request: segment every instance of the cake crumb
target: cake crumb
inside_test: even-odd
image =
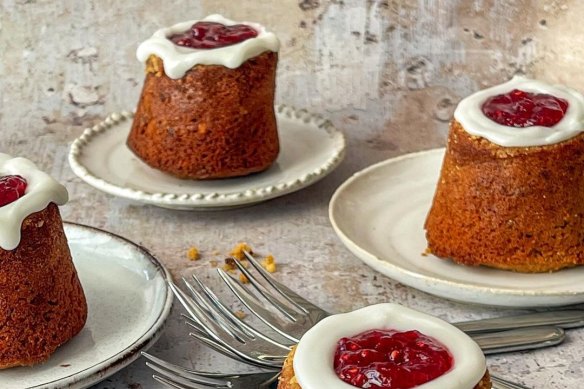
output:
[[[235,264],[235,262],[233,258],[225,258],[224,263],[224,264],[222,267],[223,270],[229,272],[234,272],[237,268]]]
[[[261,264],[263,268],[270,273],[272,273],[276,272],[277,268],[276,267],[276,263],[274,257],[270,254],[263,259]]]
[[[200,254],[198,249],[194,246],[193,246],[188,249],[187,254],[188,259],[192,261],[195,261],[200,259]]]
[[[240,242],[231,250],[230,255],[231,256],[241,261],[245,258],[244,251],[246,251],[251,254],[253,254],[253,250],[252,250],[251,246],[244,242]]]
[[[211,267],[216,268],[218,267],[218,261],[216,260],[210,260],[210,262],[209,262],[211,266]]]
[[[422,256],[426,257],[430,255],[431,255],[431,251],[429,247],[427,248],[426,248],[424,252],[421,253]]]
[[[164,74],[163,65],[162,60],[154,55],[150,55],[148,59],[147,60],[145,70],[146,74],[152,74],[156,77],[162,77]]]
[[[239,274],[239,279],[241,283],[245,284],[249,283],[249,279],[242,273]]]
[[[234,315],[240,319],[244,319],[247,315],[246,313],[241,310],[238,310],[234,312]]]
[[[207,131],[207,124],[203,122],[198,123],[197,132],[202,135],[204,135]]]

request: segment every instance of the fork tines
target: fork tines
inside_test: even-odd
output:
[[[169,286],[192,318],[188,323],[196,330],[190,335],[201,340],[215,350],[220,352],[229,357],[260,366],[273,368],[281,366],[285,357],[291,348],[289,342],[282,342],[264,334],[238,318],[213,295],[195,275],[192,275],[196,285],[192,285],[183,278],[190,295],[184,292],[170,281]],[[197,290],[194,286],[200,286],[202,293]]]
[[[276,380],[277,374],[270,372],[235,374],[211,373],[187,369],[163,360],[145,352],[141,354],[149,360],[146,365],[156,372],[152,377],[157,381],[169,387],[179,389],[232,388],[248,389],[250,387],[262,387]]]
[[[249,253],[244,251],[245,256],[266,282],[268,286],[262,285],[254,275],[242,264],[235,260],[235,264],[252,286],[265,301],[282,314],[283,318],[265,308],[266,304],[259,301],[257,297],[246,288],[221,269],[217,270],[223,280],[231,290],[250,311],[270,328],[291,341],[297,343],[307,329],[311,327],[323,318],[329,316],[329,313],[302,297],[274,279]],[[293,306],[294,310],[286,305],[277,296],[282,297]]]

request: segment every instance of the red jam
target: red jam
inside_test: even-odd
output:
[[[565,99],[558,98],[548,94],[539,94],[527,92],[515,89],[508,93],[490,97],[482,106],[482,111],[487,117],[501,125],[516,127],[540,126],[551,127],[558,123],[564,116],[568,108],[568,103]]]
[[[437,341],[416,331],[399,332],[394,330],[371,330],[350,338],[342,338],[338,343],[335,355],[334,366],[337,376],[345,382],[360,388],[377,388],[406,389],[418,386],[435,379],[451,369],[453,365],[453,358],[447,349]]]
[[[174,35],[168,38],[177,45],[197,49],[210,49],[228,46],[236,44],[251,38],[257,37],[258,33],[255,29],[247,25],[239,24],[230,26],[226,26],[222,24],[213,22],[197,22],[187,31],[183,33]]]
[[[27,183],[25,179],[18,175],[11,175],[7,176],[0,177],[0,207],[7,205],[15,201],[24,195],[27,187]]]

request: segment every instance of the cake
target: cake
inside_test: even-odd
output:
[[[395,304],[387,303],[369,306],[349,313],[335,315],[325,318],[306,333],[285,361],[279,381],[278,389],[331,389],[372,388],[401,389],[413,388],[426,389],[491,389],[491,384],[484,355],[477,344],[467,335],[452,325],[432,316]]]
[[[462,100],[456,109],[450,127],[445,155],[432,205],[425,223],[428,252],[463,265],[484,266],[520,272],[547,272],[584,264],[584,133],[584,97],[574,90],[516,76],[511,81],[476,93]]]
[[[87,317],[87,307],[84,293],[73,264],[58,207],[68,201],[67,189],[46,174],[38,170],[33,163],[23,158],[13,158],[0,152],[0,369],[18,366],[29,366],[46,361],[55,350],[74,336],[83,328]]]
[[[139,46],[136,57],[146,65],[146,75],[142,92],[127,141],[128,148],[146,164],[165,173],[184,179],[212,179],[242,176],[266,170],[273,164],[279,154],[279,144],[274,106],[275,82],[279,45],[277,37],[259,24],[246,22],[238,23],[215,14],[199,21],[190,21],[159,30]]]

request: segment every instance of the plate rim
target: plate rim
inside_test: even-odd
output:
[[[75,222],[63,221],[64,228],[68,226],[92,231],[96,233],[106,235],[131,246],[142,254],[144,259],[146,259],[156,267],[157,271],[163,278],[165,286],[166,297],[160,313],[146,332],[130,345],[109,358],[97,362],[93,365],[81,371],[47,382],[33,386],[27,387],[27,389],[54,388],[54,389],[66,387],[71,389],[84,388],[99,382],[123,369],[141,356],[140,352],[148,349],[158,340],[163,331],[173,305],[174,297],[168,286],[168,281],[172,279],[170,273],[162,263],[146,248],[118,234],[96,227],[90,226]]]
[[[375,163],[355,173],[338,187],[331,198],[328,211],[330,222],[335,232],[347,249],[367,265],[377,271],[405,285],[432,295],[457,301],[503,307],[531,307],[568,305],[584,301],[584,291],[555,291],[547,292],[539,290],[511,289],[499,286],[473,285],[445,279],[431,275],[423,274],[399,266],[370,252],[349,237],[338,224],[335,212],[335,207],[340,196],[352,185],[361,178],[379,169],[405,160],[428,157],[437,154],[445,153],[445,147],[432,149],[404,154]],[[511,297],[516,300],[496,303],[492,301],[486,302],[479,298],[463,298],[456,294],[456,290],[449,293],[436,289],[436,285],[443,287],[455,287],[467,293],[487,294],[491,296]],[[543,303],[527,301],[538,297],[555,299],[552,301],[547,300]],[[581,297],[577,300],[559,301],[560,298],[573,298],[577,296]],[[575,267],[558,271],[566,271],[575,270]],[[420,283],[413,284],[414,280],[424,282]]]
[[[324,164],[312,167],[311,171],[301,176],[294,177],[287,181],[276,185],[267,185],[249,188],[244,191],[201,193],[186,193],[148,192],[114,184],[99,176],[92,174],[81,161],[82,153],[95,137],[108,131],[125,121],[133,118],[134,113],[128,110],[110,114],[102,121],[91,127],[85,129],[80,136],[73,141],[69,149],[68,158],[69,164],[76,175],[94,188],[112,195],[148,204],[170,208],[195,210],[199,209],[214,210],[240,206],[272,199],[301,189],[319,181],[335,169],[344,159],[346,152],[346,136],[333,125],[331,121],[318,114],[311,113],[306,110],[281,104],[275,106],[276,116],[281,116],[324,131],[331,137],[331,143],[334,150]]]

